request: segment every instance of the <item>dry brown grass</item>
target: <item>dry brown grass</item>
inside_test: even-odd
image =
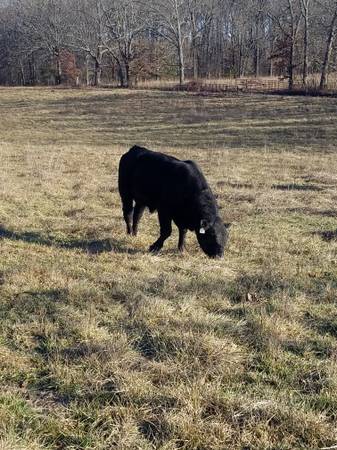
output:
[[[242,81],[250,80],[254,83],[257,81],[261,83],[261,90],[266,89],[269,82],[273,82],[277,83],[274,88],[283,89],[287,90],[287,80],[277,76],[273,77],[267,76],[262,77],[247,76],[249,77],[237,78],[230,78],[226,77],[220,78],[214,78],[200,79],[200,83],[204,85],[223,85],[236,87]],[[178,86],[178,79],[164,79],[162,80],[146,80],[138,82],[137,87],[141,89],[172,89]],[[309,74],[307,81],[307,88],[310,90],[318,90],[320,83],[320,73]],[[328,75],[326,90],[336,92],[337,90],[337,72],[333,72]],[[295,77],[295,88],[302,88],[302,77],[299,75]],[[258,85],[253,88],[257,91]],[[189,80],[186,82],[193,82],[193,80]],[[253,89],[252,85],[249,89]]]
[[[1,89],[0,153],[0,450],[81,449],[93,450],[128,449],[316,449],[337,444],[337,327],[336,312],[337,220],[336,101],[329,99],[246,97],[208,98],[179,93]],[[159,256],[148,255],[146,250],[158,233],[156,218],[147,214],[142,221],[140,236],[134,240],[125,236],[116,182],[119,156],[136,141],[181,157],[197,159],[217,195],[224,220],[232,223],[230,244],[223,261],[208,260],[200,251],[193,236],[189,236],[187,253],[182,257],[176,250],[176,231]]]
[[[327,89],[333,91],[337,92],[337,72],[331,72],[333,73],[329,73],[327,81]],[[318,88],[320,84],[320,80],[321,76],[318,72],[314,74],[310,74],[308,77],[308,87],[313,88]],[[300,84],[301,80],[299,79],[296,81]]]

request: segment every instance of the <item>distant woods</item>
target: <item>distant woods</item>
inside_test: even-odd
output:
[[[322,90],[326,87],[329,73],[336,70],[337,58],[337,0],[12,0],[0,1],[0,85],[95,85],[117,83],[123,87],[130,87],[140,80],[157,80],[176,77],[181,84],[187,79],[254,76],[282,76],[287,78],[291,90],[296,80],[306,88],[310,74],[318,74],[318,84]]]

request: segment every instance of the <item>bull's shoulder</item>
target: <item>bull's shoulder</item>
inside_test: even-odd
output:
[[[208,184],[205,177],[200,168],[196,162],[192,160],[185,160],[187,161],[183,161],[190,175],[191,176],[195,179],[197,179],[203,188],[208,188]]]
[[[129,158],[140,160],[148,162],[161,163],[168,163],[181,162],[178,159],[170,155],[165,154],[157,151],[150,150],[144,147],[141,147],[136,145],[131,148],[125,155],[129,155]]]
[[[120,170],[124,168],[129,168],[135,165],[144,154],[150,153],[152,152],[144,148],[136,145],[129,149],[129,151],[123,154],[120,160]]]
[[[139,145],[135,145],[129,149],[128,153],[140,153],[145,151],[146,152],[151,151],[149,150],[144,147],[138,146]]]
[[[192,167],[198,168],[200,170],[196,162],[192,160],[185,160],[181,162],[185,162],[183,163],[187,164]]]
[[[128,152],[125,153],[125,154],[121,157],[125,159],[127,158],[131,159],[133,158],[137,158],[141,155],[148,153],[152,153],[151,151],[143,147],[141,147],[136,145],[132,147],[131,147]]]

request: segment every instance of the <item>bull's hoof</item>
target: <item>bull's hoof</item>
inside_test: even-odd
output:
[[[149,252],[155,254],[159,252],[161,250],[162,246],[156,243],[152,244],[149,248]]]

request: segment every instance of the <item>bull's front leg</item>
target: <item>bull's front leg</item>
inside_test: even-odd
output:
[[[181,228],[179,228],[179,237],[178,248],[180,252],[183,252],[185,248],[185,240],[187,232],[187,229]]]
[[[172,230],[172,219],[169,214],[164,211],[160,210],[158,210],[158,215],[160,227],[160,236],[157,241],[156,241],[150,246],[149,251],[154,253],[158,252],[162,248],[165,241],[171,234]]]
[[[144,212],[145,208],[146,207],[137,203],[135,204],[133,215],[133,235],[136,236],[138,232],[138,228],[139,222]]]
[[[123,215],[126,225],[127,230],[127,234],[132,234],[132,224],[134,208],[133,206],[133,202],[132,198],[128,198],[124,197],[123,199],[122,197],[123,211]]]

